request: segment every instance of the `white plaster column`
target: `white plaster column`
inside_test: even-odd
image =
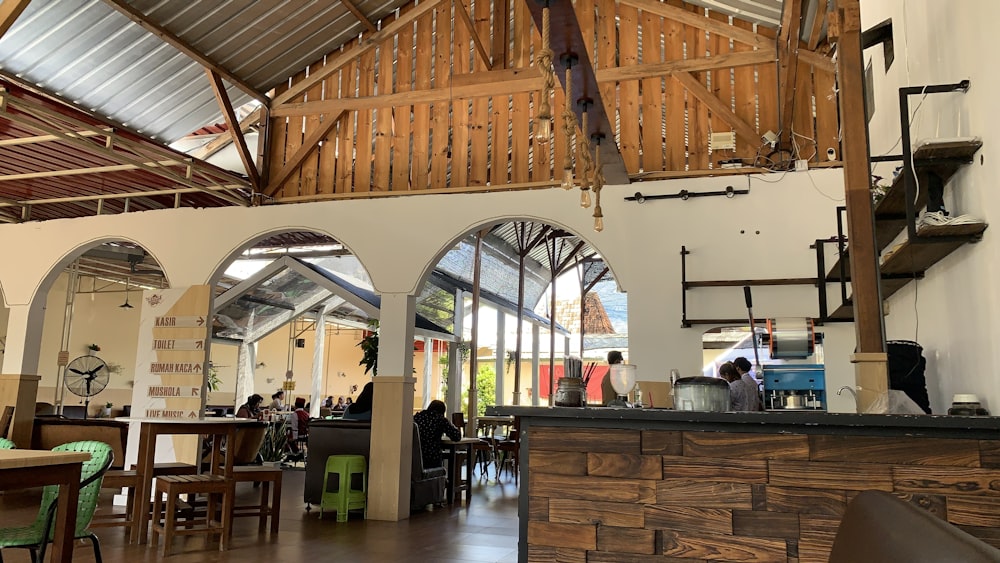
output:
[[[434,340],[428,337],[423,337],[424,351],[423,379],[422,388],[423,399],[422,404],[422,408],[426,408],[431,400],[431,384],[433,373],[433,366]]]
[[[249,396],[255,392],[254,380],[256,364],[256,346],[252,343],[242,342],[239,346],[235,392],[235,400],[237,409],[246,401]]]
[[[540,326],[536,323],[532,323],[532,348],[531,363],[532,405],[537,407],[540,403],[539,394],[540,350]]]
[[[324,357],[326,334],[326,310],[325,306],[319,313],[315,323],[315,332],[314,349],[312,367],[310,410],[310,417],[315,418],[319,417],[322,398],[323,384],[323,380],[325,369]]]
[[[506,315],[501,308],[497,308],[495,359],[495,405],[501,405],[505,404],[504,395],[504,369],[506,352],[505,341],[505,325]]]
[[[2,370],[3,374],[27,374],[38,375],[39,359],[44,321],[44,305],[47,295],[37,295],[29,305],[10,305]]]
[[[463,383],[462,352],[459,345],[463,341],[465,309],[464,302],[464,293],[460,290],[456,290],[454,308],[454,329],[455,341],[449,343],[449,354],[448,385],[446,401],[448,412],[464,412],[464,407],[461,400]]]
[[[409,517],[410,477],[412,449],[413,408],[415,381],[412,375],[415,308],[415,297],[408,294],[383,294],[381,298],[379,335],[378,375],[373,377],[374,391],[369,477],[368,519],[397,521]]]

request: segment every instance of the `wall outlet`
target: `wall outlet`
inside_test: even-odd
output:
[[[795,162],[795,171],[808,171],[808,161],[803,159],[797,159]]]

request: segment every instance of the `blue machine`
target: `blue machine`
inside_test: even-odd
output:
[[[824,364],[789,364],[771,364],[763,366],[764,409],[769,411],[800,410],[825,411],[827,407]]]

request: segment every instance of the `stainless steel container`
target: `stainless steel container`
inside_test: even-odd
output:
[[[674,398],[674,406],[676,410],[688,411],[723,412],[730,410],[730,388],[728,383],[723,379],[699,376],[678,378],[673,386]]]

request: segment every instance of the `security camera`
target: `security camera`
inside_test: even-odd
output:
[[[837,154],[835,149],[831,147],[827,149],[827,160],[832,161],[836,160]]]

